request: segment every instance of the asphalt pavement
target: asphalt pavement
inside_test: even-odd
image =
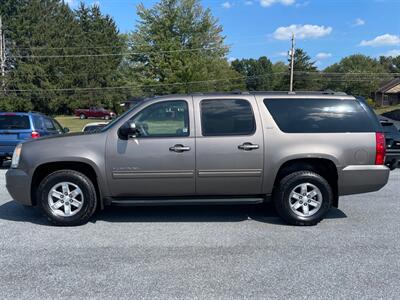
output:
[[[4,176],[5,170],[0,170],[0,299],[36,298],[65,298],[198,299],[238,299],[249,298],[264,299],[268,298],[291,299],[353,299],[400,298],[400,169],[391,174],[389,185],[379,192],[341,198],[340,209],[332,209],[327,218],[315,227],[294,227],[285,225],[270,206],[237,206],[109,208],[97,214],[91,223],[81,227],[63,228],[49,226],[45,218],[35,209],[28,209],[12,201],[5,188]]]

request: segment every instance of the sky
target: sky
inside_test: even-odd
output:
[[[274,62],[287,59],[287,54],[290,47],[290,37],[293,31],[296,36],[296,47],[305,49],[316,63],[320,69],[338,61],[342,58],[349,55],[359,53],[376,57],[383,55],[390,56],[400,55],[400,0],[202,0],[203,7],[209,7],[224,29],[223,33],[226,37],[226,42],[231,48],[228,58],[232,60],[238,58],[257,58],[261,56],[266,56]],[[88,5],[99,5],[103,13],[111,15],[116,22],[121,32],[126,33],[134,30],[137,20],[136,5],[142,1],[146,7],[152,6],[157,0],[83,0]],[[78,6],[79,0],[66,0],[72,8]]]

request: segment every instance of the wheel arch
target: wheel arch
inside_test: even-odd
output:
[[[335,163],[331,160],[324,158],[298,158],[290,160],[283,163],[279,169],[275,178],[274,185],[274,189],[278,186],[281,180],[288,175],[295,172],[300,171],[309,171],[314,172],[320,175],[326,179],[332,187],[334,195],[333,203],[331,204],[335,207],[338,207],[338,171]]]
[[[47,176],[52,173],[61,170],[73,170],[81,173],[87,176],[92,182],[96,190],[96,194],[99,206],[103,209],[102,192],[99,183],[98,174],[93,166],[86,162],[74,161],[63,161],[61,162],[50,162],[44,163],[36,167],[34,171],[32,176],[31,189],[31,193],[32,205],[37,206],[37,190],[39,186],[41,181]]]

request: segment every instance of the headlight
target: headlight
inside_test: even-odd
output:
[[[21,152],[22,148],[22,144],[18,144],[15,149],[13,155],[11,163],[11,168],[18,168],[20,159]]]

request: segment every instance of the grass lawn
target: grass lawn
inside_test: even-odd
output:
[[[77,132],[81,131],[84,126],[89,123],[98,122],[104,122],[104,120],[102,119],[86,119],[82,120],[77,117],[73,116],[59,116],[54,118],[63,126],[61,127],[68,127],[70,130],[70,132]]]

